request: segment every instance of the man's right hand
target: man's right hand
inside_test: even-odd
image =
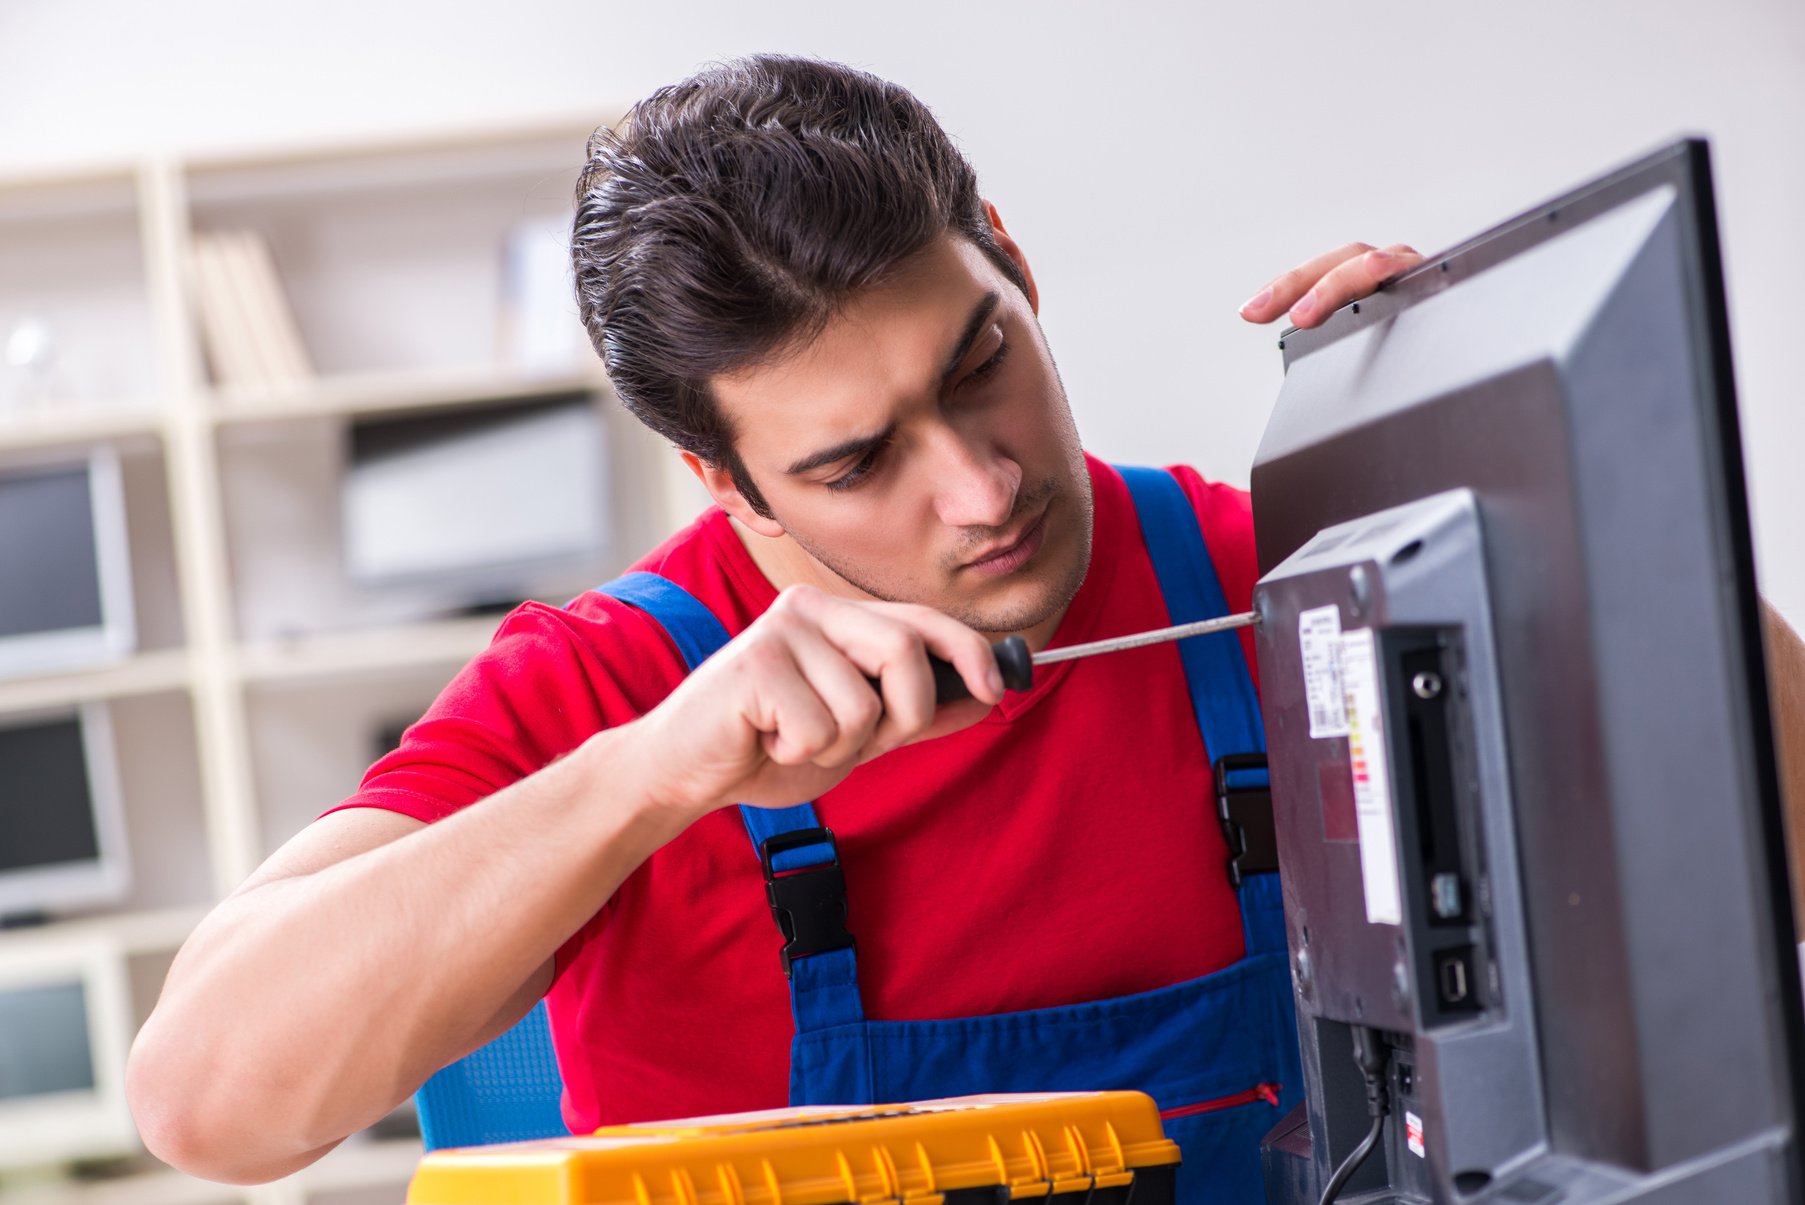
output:
[[[940,612],[922,606],[841,599],[812,586],[795,586],[785,590],[761,618],[688,677],[660,706],[616,734],[632,733],[630,745],[657,800],[689,818],[735,803],[785,807],[820,796],[862,763],[902,745],[962,729],[982,718],[1003,695],[1003,684],[986,638]],[[937,707],[928,652],[955,665],[974,699]]]
[[[199,925],[174,962],[159,1003],[134,1044],[126,1085],[142,1135],[157,1156],[195,1174],[241,1184],[287,1175],[392,1108],[435,1070],[497,1035],[524,1015],[552,980],[555,951],[600,910],[627,876],[701,813],[732,802],[791,804],[820,795],[861,762],[899,745],[972,724],[1003,694],[986,640],[948,617],[921,607],[849,601],[797,587],[639,721],[597,733],[571,753],[434,825],[368,808],[334,812],[292,838]],[[976,699],[936,709],[927,650],[956,665]]]

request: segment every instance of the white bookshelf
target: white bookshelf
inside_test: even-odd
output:
[[[344,374],[303,387],[243,388],[215,393],[214,421],[223,428],[286,420],[392,414],[415,410],[441,410],[514,398],[524,398],[607,389],[598,364],[563,373],[533,374],[503,367],[377,370]]]
[[[608,448],[615,537],[608,559],[529,590],[556,602],[611,575],[691,514],[699,501],[672,455],[621,412],[587,348],[565,363],[524,359],[508,336],[503,248],[510,229],[567,215],[590,121],[389,142],[130,164],[0,183],[0,340],[35,322],[55,353],[46,364],[0,376],[0,466],[114,447],[125,479],[139,650],[108,666],[0,681],[0,717],[97,701],[108,707],[118,751],[134,877],[127,899],[0,936],[0,946],[102,931],[124,951],[136,1021],[148,1015],[174,952],[212,905],[287,837],[352,790],[375,753],[375,732],[415,717],[463,662],[486,645],[500,617],[445,618],[421,595],[366,589],[345,580],[337,538],[337,483],[347,425],[359,419],[585,393],[594,397]],[[54,1169],[0,1168],[0,1204],[341,1205],[398,1200],[420,1153],[417,1140],[356,1136],[310,1169],[272,1185],[241,1189],[195,1181],[126,1151],[123,1175],[67,1179]],[[249,229],[265,239],[315,375],[286,385],[214,384],[189,260],[197,233]]]
[[[432,669],[461,664],[488,644],[501,618],[492,615],[418,622],[409,626],[406,641],[397,641],[387,629],[377,628],[265,641],[243,646],[241,670],[245,681],[252,684],[348,678],[423,668]]]
[[[160,416],[148,402],[101,401],[89,406],[67,409],[40,407],[0,410],[0,445],[14,452],[28,449],[65,447],[117,441],[142,442],[160,433]]]
[[[189,656],[185,649],[164,649],[135,655],[127,659],[102,666],[29,677],[0,680],[0,714],[39,710],[71,701],[108,700],[188,688],[190,680]]]

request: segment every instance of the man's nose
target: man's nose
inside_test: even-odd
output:
[[[975,445],[950,432],[940,439],[932,461],[935,478],[935,509],[940,522],[953,527],[996,527],[1004,525],[1013,513],[1022,478],[1021,466],[994,447]]]

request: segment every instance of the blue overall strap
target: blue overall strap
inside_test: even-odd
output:
[[[1181,484],[1165,470],[1117,466],[1129,488],[1172,625],[1225,616],[1230,610],[1200,529],[1198,516]],[[1265,752],[1265,740],[1258,699],[1237,632],[1232,631],[1179,641],[1177,645],[1207,756],[1214,761],[1230,754]],[[1238,893],[1248,955],[1286,949],[1281,892],[1276,874],[1246,874]],[[1230,787],[1265,787],[1269,782],[1268,771],[1248,769],[1229,772],[1227,780]]]
[[[1132,494],[1142,530],[1172,625],[1229,615],[1228,604],[1201,534],[1198,517],[1182,486],[1169,472],[1152,468],[1118,467]],[[1265,752],[1265,742],[1258,701],[1237,632],[1181,640],[1177,646],[1185,668],[1197,721],[1211,760],[1233,753]]]
[[[704,661],[729,642],[729,634],[713,613],[690,593],[662,576],[647,572],[633,572],[597,587],[597,591],[633,606],[656,620],[676,645],[689,671],[693,671]]]
[[[641,610],[664,627],[691,671],[730,641],[726,629],[706,606],[680,586],[654,573],[634,572],[597,587],[598,591]],[[854,949],[847,947],[793,960],[791,964],[791,998],[799,1031],[815,1030],[864,1019],[858,990]],[[762,851],[765,841],[774,836],[822,827],[812,802],[785,808],[739,807],[742,819],[756,852]],[[788,872],[826,864],[835,857],[834,847],[819,842],[781,851],[772,860],[773,870]]]

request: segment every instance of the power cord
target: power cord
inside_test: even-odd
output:
[[[1389,1106],[1386,1071],[1389,1054],[1377,1031],[1370,1027],[1354,1026],[1352,1030],[1355,1058],[1365,1081],[1367,1104],[1372,1123],[1365,1137],[1337,1169],[1324,1189],[1318,1205],[1332,1205],[1347,1182],[1363,1163],[1378,1143]]]

